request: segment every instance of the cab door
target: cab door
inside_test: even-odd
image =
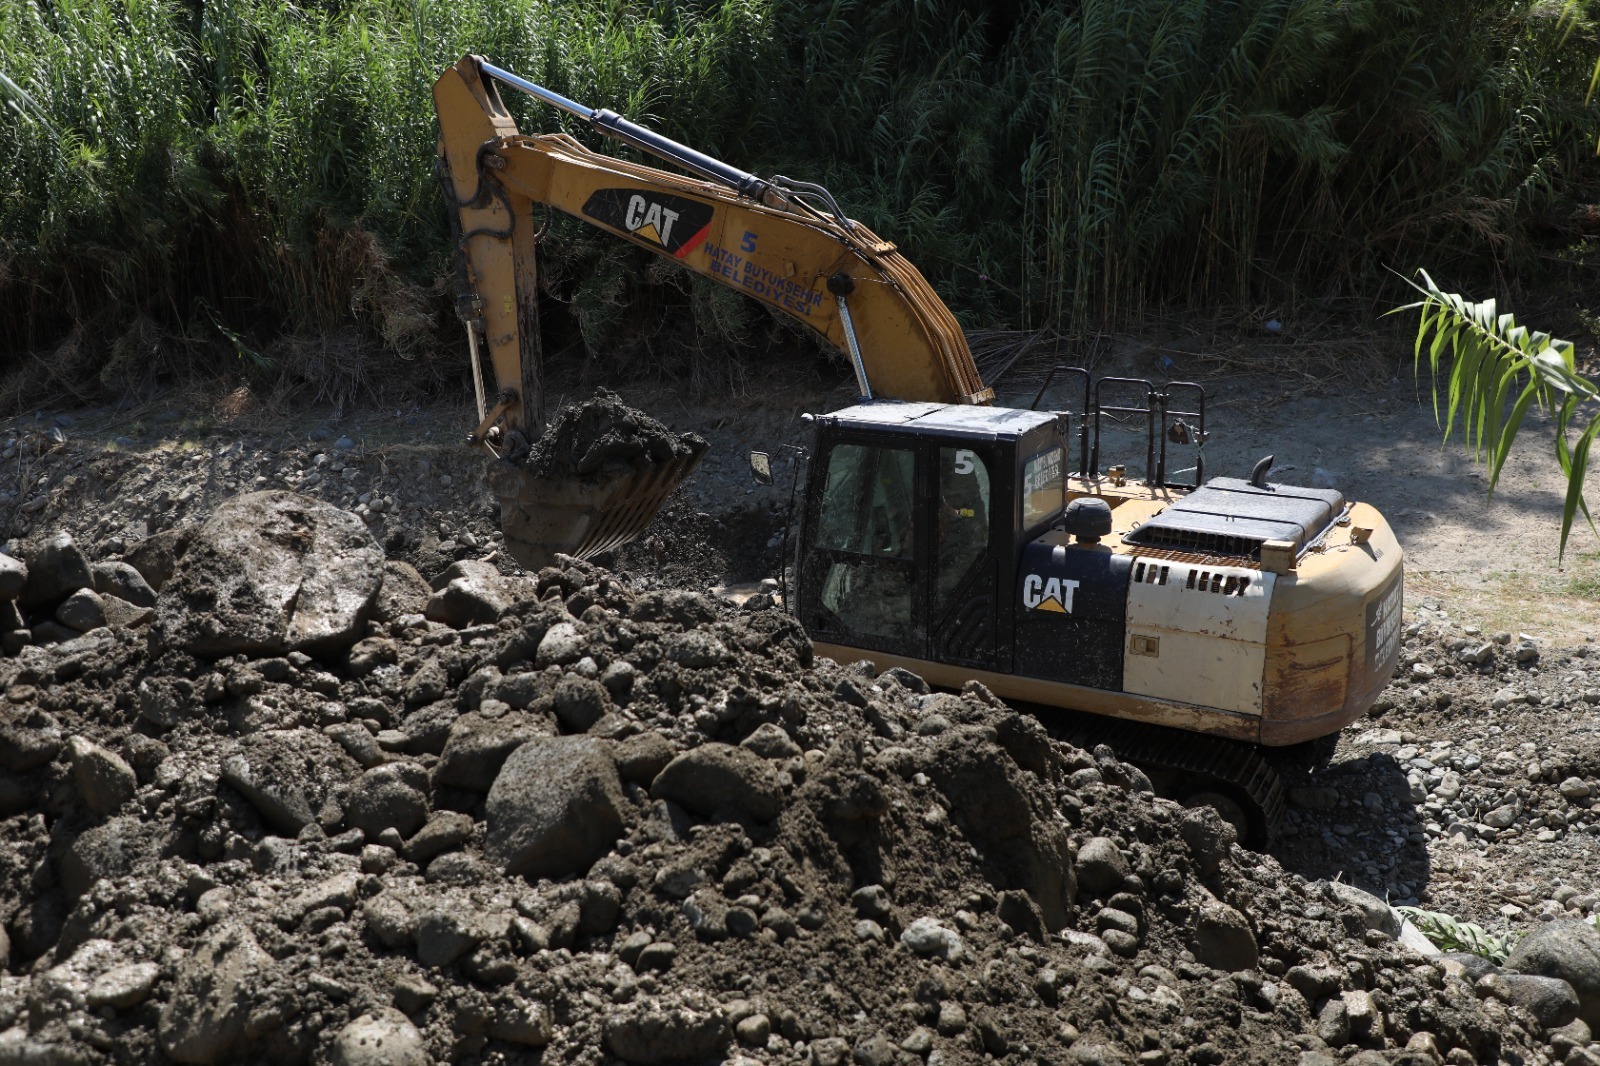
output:
[[[799,581],[801,621],[811,636],[819,641],[916,658],[927,658],[928,583],[925,579],[928,550],[929,518],[926,506],[918,506],[919,447],[908,439],[868,440],[836,440],[819,450],[820,476],[812,479],[807,506],[808,545],[802,557]]]
[[[929,446],[928,451],[930,557],[929,636],[932,658],[939,662],[989,669],[997,662],[1001,553],[1008,541],[996,520],[996,508],[1002,496],[996,451],[992,446]]]

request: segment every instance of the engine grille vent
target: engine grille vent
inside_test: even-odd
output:
[[[1239,479],[1215,478],[1146,522],[1123,538],[1126,543],[1146,547],[1203,554],[1259,559],[1262,544],[1267,541],[1288,541],[1299,554],[1308,542],[1320,535],[1344,508],[1343,495],[1336,490],[1277,485],[1259,488]]]

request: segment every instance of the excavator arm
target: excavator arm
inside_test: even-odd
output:
[[[454,207],[463,286],[461,308],[474,343],[486,342],[498,390],[492,410],[481,401],[479,439],[487,438],[492,423],[536,435],[541,419],[535,298],[538,227],[534,205],[561,210],[764,303],[812,329],[851,360],[862,396],[953,403],[989,403],[994,393],[983,385],[960,326],[920,273],[893,246],[843,214],[823,188],[782,178],[760,179],[667,139],[608,111],[590,109],[469,55],[443,73],[434,86],[442,183]],[[584,120],[591,128],[686,169],[691,175],[680,175],[593,152],[566,134],[521,135],[501,99],[496,82],[513,86]]]

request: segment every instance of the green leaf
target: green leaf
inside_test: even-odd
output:
[[[1474,302],[1440,289],[1426,271],[1417,270],[1418,281],[1408,281],[1423,298],[1389,313],[1414,310],[1420,313],[1414,352],[1414,372],[1420,377],[1423,348],[1427,348],[1435,416],[1438,421],[1441,387],[1445,393],[1446,411],[1441,439],[1447,444],[1460,414],[1464,445],[1476,462],[1487,459],[1490,473],[1488,495],[1492,499],[1511,448],[1534,402],[1553,413],[1553,442],[1556,462],[1566,481],[1558,558],[1562,558],[1578,512],[1594,527],[1583,491],[1590,447],[1600,431],[1600,412],[1581,425],[1580,408],[1600,397],[1600,388],[1576,372],[1573,344],[1518,324],[1513,314],[1499,312],[1494,299]]]

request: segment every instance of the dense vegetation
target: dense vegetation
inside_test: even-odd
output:
[[[1351,295],[1375,305],[1397,290],[1383,268],[1428,265],[1439,277],[1524,277],[1588,188],[1596,123],[1583,98],[1597,50],[1587,23],[1560,19],[1561,6],[1524,0],[1008,0],[661,0],[303,0],[6,0],[0,21],[0,370],[28,361],[66,387],[138,388],[197,359],[345,393],[393,372],[393,361],[460,344],[450,312],[450,245],[432,167],[431,80],[464,52],[476,51],[593,106],[608,106],[745,168],[821,180],[850,212],[902,245],[968,324],[1073,330],[1128,321],[1152,306],[1266,308]],[[553,227],[543,258],[552,357],[626,359],[711,382],[697,348],[733,348],[769,337],[774,323],[755,307],[571,222]],[[522,129],[550,130],[557,117],[519,100]],[[691,315],[698,329],[660,329]]]

